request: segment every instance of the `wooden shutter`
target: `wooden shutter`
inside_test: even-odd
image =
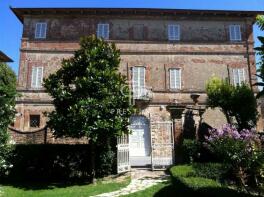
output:
[[[37,87],[37,83],[36,85],[37,81],[36,83],[37,79],[36,81],[37,77],[37,67],[33,67],[32,70],[31,76],[32,74],[31,79],[31,87],[33,88]]]
[[[103,25],[99,24],[97,26],[97,38],[101,38],[101,33],[102,29],[101,31],[102,26]]]
[[[241,30],[240,25],[231,25],[229,26],[230,36],[230,40],[233,41],[240,41],[241,39]]]
[[[230,25],[229,28],[230,36],[230,40],[232,40],[230,41],[235,40],[235,36],[234,25]]]
[[[33,88],[40,88],[42,86],[43,76],[43,67],[33,67],[32,70],[31,86]]]
[[[109,24],[98,24],[97,29],[97,36],[98,38],[109,39]]]
[[[105,39],[109,39],[109,24],[104,24],[103,27],[104,25],[103,34],[103,38]]]
[[[237,69],[233,69],[233,81],[235,86],[238,85],[239,85],[239,78],[238,74]]]
[[[168,36],[169,40],[180,40],[180,26],[178,25],[168,25]]]
[[[134,97],[138,97],[143,96],[145,89],[145,67],[133,67],[132,70],[132,81],[133,93]]]
[[[235,28],[236,40],[240,41],[241,39],[241,30],[240,25],[235,25]]]
[[[43,67],[38,67],[37,70],[37,86],[38,88],[42,86],[43,74]]]
[[[47,24],[45,23],[41,23],[41,38],[46,38],[46,34]]]
[[[243,69],[233,69],[233,75],[234,85],[242,85],[243,82],[245,82],[245,70]]]
[[[175,83],[176,89],[181,89],[181,70],[179,69],[175,69],[176,75],[175,73],[176,77]]]
[[[244,69],[236,69],[238,70],[239,84],[240,85],[242,85],[243,82],[245,82],[245,74]]]
[[[175,89],[175,78],[174,69],[170,69],[170,87],[171,89]]]
[[[170,88],[173,89],[181,89],[181,69],[170,69]]]
[[[36,23],[35,28],[35,38],[39,38],[41,34],[41,23]]]
[[[145,67],[139,67],[139,83],[140,87],[145,87]]]
[[[47,23],[36,23],[35,30],[35,38],[46,38]]]

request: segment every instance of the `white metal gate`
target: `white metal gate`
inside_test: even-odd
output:
[[[151,122],[151,137],[152,143],[151,141],[152,147],[151,157],[152,161],[152,168],[153,170],[166,168],[174,163],[174,143],[173,126],[173,122],[171,121],[164,121],[160,122]]]
[[[124,135],[119,137],[118,136],[117,143],[117,171],[118,173],[122,173],[125,172],[130,171],[129,153],[129,139],[128,135]]]

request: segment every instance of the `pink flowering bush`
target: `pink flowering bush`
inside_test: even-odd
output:
[[[205,144],[209,149],[212,152],[216,155],[227,165],[231,166],[231,170],[236,179],[241,186],[260,186],[263,182],[263,176],[264,168],[263,170],[264,156],[262,144],[263,144],[263,138],[260,137],[255,130],[251,129],[252,130],[245,129],[238,131],[235,126],[230,125],[226,125],[221,129],[213,129],[209,130],[209,136],[207,136]]]

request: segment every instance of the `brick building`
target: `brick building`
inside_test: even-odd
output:
[[[248,83],[251,87],[254,82],[256,70],[253,34],[253,25],[258,12],[244,11],[176,10],[154,9],[98,9],[80,8],[76,9],[50,8],[11,8],[14,13],[23,24],[23,32],[21,44],[20,63],[17,89],[22,96],[17,99],[17,110],[20,115],[15,119],[14,127],[22,131],[28,131],[45,126],[46,119],[42,112],[53,110],[52,100],[45,92],[41,85],[42,79],[58,69],[63,58],[69,58],[78,47],[79,37],[94,34],[110,42],[114,42],[121,51],[121,57],[120,72],[128,78],[133,94],[133,99],[140,113],[131,118],[131,128],[134,132],[130,136],[130,160],[133,165],[146,165],[156,163],[157,166],[167,165],[173,162],[173,143],[177,144],[183,135],[197,137],[197,133],[200,127],[219,127],[226,122],[224,116],[219,110],[205,109],[206,101],[205,84],[210,77],[215,76],[228,79],[235,84]]]

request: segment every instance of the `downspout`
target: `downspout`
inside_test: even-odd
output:
[[[246,32],[245,30],[246,36],[246,48],[247,56],[246,54],[247,58],[248,70],[249,82],[251,90],[253,90],[252,82],[251,71],[250,62],[249,47],[249,43],[248,38],[249,40],[249,35],[247,25],[248,25],[247,23],[247,19],[245,23],[246,27]]]
[[[227,63],[227,70],[228,78],[227,79],[229,84],[231,84],[231,80],[230,71],[229,65]]]

